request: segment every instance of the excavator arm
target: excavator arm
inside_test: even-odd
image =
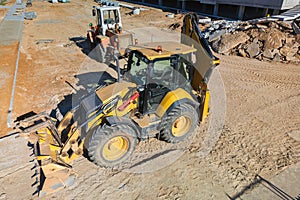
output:
[[[210,94],[209,90],[207,89],[207,85],[213,70],[221,61],[216,57],[213,54],[206,39],[205,39],[198,26],[198,19],[197,14],[193,13],[189,13],[184,16],[181,37],[181,43],[192,46],[198,50],[195,53],[196,59],[194,65],[192,81],[191,83],[193,90],[197,91],[200,97],[200,120],[204,121],[208,114],[209,106],[208,107],[209,102]]]
[[[220,60],[212,54],[212,52],[206,39],[205,39],[198,26],[198,16],[194,13],[189,13],[184,16],[183,22],[181,38],[181,43],[191,46],[197,49],[196,56],[196,61],[194,65],[195,69],[193,74],[192,85],[193,88],[196,92],[200,89],[204,90],[209,80],[212,71],[220,62]]]

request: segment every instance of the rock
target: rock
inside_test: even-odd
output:
[[[253,27],[251,24],[247,24],[249,25],[239,27],[241,31],[242,30],[244,31],[247,30]]]
[[[247,57],[247,54],[243,48],[239,48],[238,51],[239,55],[241,55],[243,57]]]
[[[289,47],[285,45],[286,46],[283,46],[280,50],[280,54],[281,54],[286,57],[286,60],[289,61],[293,61],[294,59],[294,57],[298,50],[298,47],[297,46]]]
[[[211,42],[216,41],[214,40],[219,40],[222,35],[226,33],[227,32],[223,29],[219,31],[216,31],[212,34],[209,36],[208,41]]]
[[[298,56],[297,51],[300,41],[300,34],[299,25],[295,23],[280,21],[261,20],[241,22],[240,21],[232,22],[224,20],[220,20],[211,22],[211,31],[206,30],[206,37],[215,51],[227,55],[237,55],[245,57],[255,58],[259,60],[290,61],[294,61],[298,62]],[[293,28],[298,34],[294,37]]]
[[[298,53],[299,54],[295,54],[295,62],[298,62],[299,64],[300,60],[300,54]]]
[[[270,49],[266,49],[265,51],[264,49],[263,56],[264,57],[269,59],[273,59],[274,55],[274,54]]]
[[[248,46],[246,50],[246,51],[249,55],[251,58],[252,58],[258,55],[260,52],[259,44],[257,39],[253,39],[255,40],[249,45]]]
[[[292,27],[291,23],[290,23],[286,21],[276,21],[276,25],[277,24],[282,27],[286,29],[290,29],[291,31]]]
[[[258,39],[265,42],[264,47],[264,49],[271,49],[269,50],[277,49],[281,47],[282,47],[282,40],[285,40],[285,34],[278,30],[273,28],[273,29],[268,30],[268,32],[263,32],[259,34]]]
[[[219,24],[215,24],[214,26],[213,24],[213,28],[216,30],[220,28],[220,25]]]
[[[169,13],[165,16],[168,18],[174,18],[175,15],[173,13]]]
[[[209,38],[210,33],[209,32],[205,32],[204,34],[204,38],[207,38],[205,39]]]
[[[260,53],[256,56],[256,60],[257,59],[261,61],[263,60],[263,57],[261,53],[259,52]]]
[[[273,59],[273,61],[280,62],[281,60],[280,55],[277,53],[276,53]]]
[[[278,49],[273,49],[275,50],[272,50],[274,56],[276,53],[280,55],[280,53]]]
[[[206,17],[202,18],[200,18],[198,22],[202,24],[205,24],[213,22],[211,20],[211,18],[207,17]]]
[[[250,32],[249,36],[250,34],[251,38],[255,38],[259,36],[260,34],[258,30],[259,29],[251,29]]]
[[[256,24],[256,27],[260,29],[267,29],[268,27],[268,26],[260,24]]]
[[[245,33],[243,32],[237,32],[236,34],[232,34],[228,33],[223,35],[222,36],[217,46],[215,46],[217,52],[220,53],[227,53],[233,48],[237,46],[242,43],[244,43],[251,38]]]
[[[212,42],[211,46],[214,51],[217,52],[218,52],[220,40]]]
[[[295,23],[297,22],[292,22],[292,24],[291,24],[293,29],[295,33],[296,34],[300,34],[300,27]]]
[[[258,41],[259,46],[262,50],[264,44],[262,43],[264,42]]]
[[[300,34],[297,34],[295,39],[296,39],[297,42],[300,43]]]
[[[286,56],[286,61],[298,61],[298,58],[296,56],[298,49],[298,47],[294,46],[294,47],[290,49],[290,52],[289,50]]]
[[[279,28],[279,25],[274,22],[270,22],[268,27],[271,28],[277,28],[275,29]]]
[[[295,42],[295,38],[290,37],[286,37],[286,45],[290,47],[294,46]]]
[[[253,42],[258,43],[259,43],[258,37],[257,39],[256,37],[253,41]]]
[[[290,52],[291,48],[286,46],[284,46],[279,50],[280,54],[283,54],[281,55],[285,56]]]
[[[37,16],[36,12],[25,12],[24,15],[24,19],[29,20],[31,20],[37,18]]]
[[[210,31],[214,31],[215,30],[214,27],[212,27],[212,26],[207,29]]]

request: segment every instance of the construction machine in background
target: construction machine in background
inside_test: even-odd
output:
[[[155,137],[170,143],[176,143],[190,139],[200,121],[203,121],[208,114],[209,94],[207,86],[211,70],[219,63],[219,59],[213,56],[198,27],[196,14],[187,14],[184,18],[184,23],[182,29],[182,43],[168,42],[150,43],[141,45],[131,46],[128,51],[128,62],[124,69],[119,69],[119,80],[109,85],[99,87],[82,99],[80,103],[68,112],[60,122],[44,113],[20,121],[17,128],[20,130],[21,134],[30,136],[35,147],[35,153],[41,169],[40,194],[52,193],[62,187],[69,186],[75,176],[72,167],[72,161],[87,151],[90,160],[99,166],[113,168],[122,167],[130,157],[139,141]]]
[[[114,60],[114,56],[122,57],[126,53],[125,51],[129,45],[133,45],[134,41],[133,34],[127,31],[123,30],[122,21],[121,19],[120,8],[119,6],[112,5],[110,6],[93,6],[92,14],[95,18],[95,27],[92,22],[89,24],[90,28],[87,32],[87,38],[91,48],[91,50],[96,49],[98,56],[100,62],[109,62]]]

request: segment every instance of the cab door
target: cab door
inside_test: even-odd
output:
[[[176,78],[177,60],[175,56],[165,59],[158,59],[154,60],[150,65],[149,63],[148,71],[148,75],[149,75],[146,88],[147,96],[147,111],[150,113],[156,112],[155,111],[165,95],[170,91],[175,89],[177,84],[176,83]],[[173,61],[175,60],[176,62]]]

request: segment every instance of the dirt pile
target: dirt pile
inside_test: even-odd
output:
[[[284,62],[286,63],[291,62],[296,64],[300,62],[300,50],[299,46],[300,42],[299,21],[273,21],[267,20],[260,20],[241,22],[236,21],[234,22],[229,22],[224,20],[212,22],[210,27],[204,31],[204,34],[210,43],[214,51],[226,55],[236,55],[244,57],[253,58],[263,61],[271,61]]]

